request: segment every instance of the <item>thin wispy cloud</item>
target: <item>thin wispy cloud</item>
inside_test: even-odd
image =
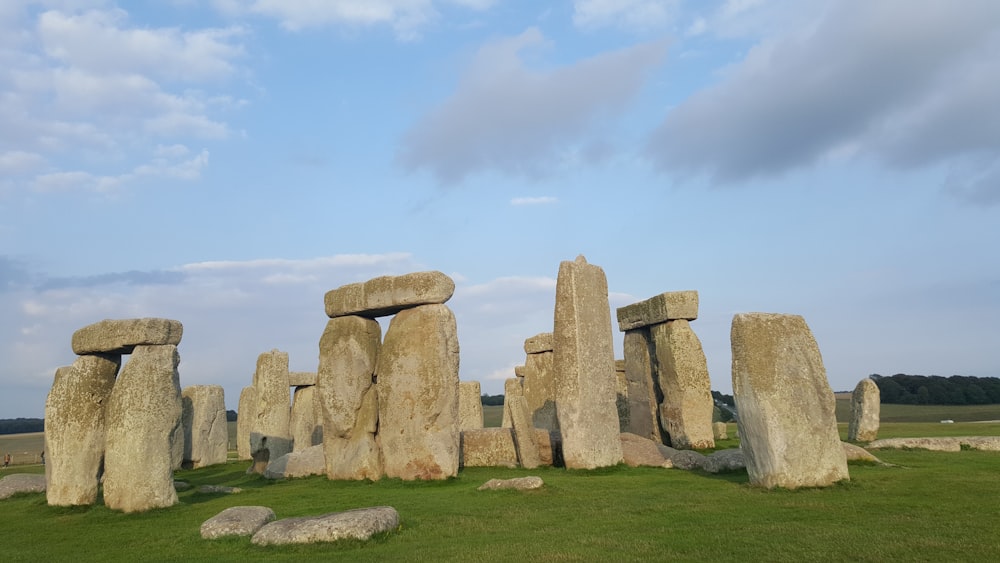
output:
[[[536,197],[516,197],[510,200],[511,205],[518,206],[542,205],[549,204],[553,204],[558,202],[558,198],[550,196],[538,196]]]

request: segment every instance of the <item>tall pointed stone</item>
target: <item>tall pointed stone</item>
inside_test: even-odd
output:
[[[192,385],[182,389],[183,466],[194,468],[226,463],[228,452],[228,427],[223,388],[218,385]]]
[[[72,365],[58,369],[46,402],[45,415],[45,449],[48,459],[45,467],[47,480],[46,495],[48,504],[55,506],[90,505],[96,502],[99,476],[104,455],[106,431],[106,405],[113,388],[120,364],[120,355],[80,355]]]
[[[554,366],[556,377],[556,406],[562,439],[563,454],[566,467],[587,469],[615,465],[623,460],[616,403],[616,388],[610,310],[606,277],[601,267],[588,264],[582,255],[573,262],[565,261],[560,264],[557,281],[554,320]]]
[[[381,344],[381,328],[377,321],[359,316],[345,316],[330,319],[319,342],[319,364],[317,376],[318,400],[323,421],[323,441],[327,477],[331,479],[379,480],[383,473],[380,450],[376,436],[378,426],[378,394],[374,384],[375,370]]]
[[[479,381],[460,381],[460,388],[459,406],[460,416],[460,431],[484,428],[481,389]]]
[[[256,418],[256,389],[251,385],[242,389],[239,400],[237,418],[237,431],[236,435],[237,447],[237,458],[240,460],[252,460],[250,448],[250,438],[253,425]]]
[[[107,434],[103,488],[105,505],[109,508],[126,512],[135,512],[171,506],[178,501],[173,482],[172,439],[181,422],[182,410],[178,371],[179,357],[176,346],[172,345],[135,346],[130,358],[123,368],[108,401],[107,412]]]
[[[650,326],[650,334],[655,350],[659,386],[663,395],[660,411],[661,422],[669,437],[671,447],[679,449],[705,449],[714,447],[714,439],[711,425],[714,406],[711,394],[711,385],[705,356],[700,341],[691,329],[688,321],[681,319]]]
[[[290,417],[290,432],[293,443],[293,452],[297,452],[317,445],[321,445],[323,441],[323,427],[317,390],[315,385],[297,386],[294,391]]]
[[[392,319],[379,355],[377,368],[379,395],[379,431],[385,476],[405,479],[443,479],[457,474],[459,462],[459,346],[455,319],[450,309],[442,304],[431,304],[401,311]]]
[[[256,392],[256,403],[255,418],[251,427],[250,444],[251,455],[254,461],[252,468],[254,472],[262,474],[268,463],[292,451],[292,445],[289,425],[291,404],[288,380],[288,353],[277,350],[258,355],[253,382]]]
[[[818,346],[802,316],[759,313],[735,314],[732,323],[732,383],[738,415],[738,429],[751,485],[769,488],[821,487],[849,478],[845,455],[839,437],[835,415],[835,397],[829,385]]]
[[[877,385],[869,378],[865,378],[858,383],[852,394],[851,417],[848,427],[848,440],[870,442],[877,438],[880,422],[880,391]]]

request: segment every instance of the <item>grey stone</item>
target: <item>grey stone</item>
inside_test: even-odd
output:
[[[851,416],[848,426],[848,440],[855,441],[869,442],[877,438],[880,422],[880,392],[878,386],[869,378],[865,378],[858,383],[852,394],[851,411]]]
[[[540,477],[534,476],[527,476],[525,477],[515,478],[503,480],[499,479],[492,479],[480,486],[477,490],[481,491],[492,490],[535,490],[540,488],[545,485],[543,481]]]
[[[17,494],[24,493],[39,493],[46,492],[46,479],[44,475],[22,474],[11,474],[0,479],[0,500],[5,499]]]
[[[140,318],[136,319],[114,320],[108,319],[89,325],[78,330],[72,336],[72,349],[75,354],[82,355],[99,353],[112,354],[131,354],[136,346],[145,345],[179,345],[184,330],[180,321],[158,318]]]
[[[72,366],[59,368],[47,398],[45,410],[45,451],[49,457],[45,468],[48,480],[47,501],[50,506],[90,505],[96,502],[106,438],[106,408],[120,365],[120,355],[85,355],[77,358]]]
[[[780,487],[789,489],[826,486],[850,478],[835,419],[835,398],[828,382],[818,346],[802,316],[759,313],[735,314],[732,324],[732,382],[736,407],[739,413],[738,428],[751,485],[769,488]]]
[[[253,380],[253,385],[256,391],[256,402],[255,418],[251,426],[250,443],[250,452],[253,459],[252,471],[261,474],[270,462],[292,451],[292,441],[290,433],[290,412],[291,404],[288,381],[288,353],[276,350],[259,354]]]
[[[703,468],[707,460],[707,456],[691,450],[681,450],[664,445],[658,443],[657,447],[666,459],[670,460],[675,468],[689,470]]]
[[[238,406],[236,439],[237,443],[237,458],[240,460],[251,460],[250,439],[253,425],[256,419],[256,390],[252,385],[243,388],[240,395]]]
[[[689,321],[697,319],[698,313],[698,291],[678,291],[663,293],[643,301],[617,309],[617,316],[620,332],[675,320],[685,320]]]
[[[710,473],[716,473],[742,470],[746,468],[746,458],[742,451],[738,448],[730,448],[732,449],[719,450],[708,455],[702,462],[702,469]]]
[[[109,398],[107,409],[107,432],[103,488],[105,505],[112,510],[135,512],[171,506],[178,501],[173,484],[172,440],[181,423],[181,401],[178,370],[179,356],[175,345],[156,346],[136,346],[129,361],[125,364]]]
[[[326,293],[324,300],[326,313],[329,318],[352,315],[373,318],[392,315],[408,308],[430,304],[443,304],[453,295],[455,287],[454,280],[439,271],[428,271],[395,276],[382,276],[360,283],[346,285]]]
[[[556,377],[556,408],[562,440],[564,462],[568,469],[589,469],[615,465],[623,460],[616,403],[616,389],[610,313],[606,276],[600,267],[588,264],[582,255],[574,261],[562,261],[557,279],[553,337],[554,341],[554,369]]]
[[[213,539],[231,536],[251,536],[267,523],[275,520],[275,514],[273,510],[267,507],[259,506],[234,506],[226,509],[206,521],[201,526],[200,531],[202,539]]]
[[[268,479],[297,478],[325,474],[325,459],[323,445],[317,445],[286,454],[271,462],[264,471],[263,476]]]
[[[615,368],[616,402],[616,407],[619,423],[619,432],[626,432],[629,424],[628,382],[625,371],[624,360],[617,360],[614,362]]]
[[[651,326],[650,335],[655,353],[659,388],[664,396],[660,406],[660,421],[672,447],[680,449],[705,449],[715,447],[711,424],[714,406],[711,394],[711,385],[705,356],[699,339],[691,329],[687,320],[676,320]]]
[[[394,508],[386,506],[380,507],[364,508],[312,517],[288,518],[269,523],[253,534],[251,542],[256,545],[279,545],[330,542],[345,539],[367,540],[375,534],[394,531],[399,528],[399,514]]]
[[[973,449],[980,449],[988,451],[1000,451],[1000,437],[943,437],[927,438],[915,437],[913,438],[898,438],[878,439],[867,444],[867,449],[920,449],[932,451],[951,452],[960,452],[963,445]]]
[[[199,487],[198,492],[204,494],[238,494],[242,492],[242,489],[238,487],[225,486],[219,485],[204,485]]]
[[[218,385],[194,385],[183,388],[181,393],[182,407],[183,442],[184,446],[183,455],[183,465],[197,468],[226,463],[228,451],[228,424],[224,396],[224,389]]]
[[[461,431],[461,446],[462,466],[467,467],[515,467],[519,464],[512,430],[508,428],[484,428]]]
[[[483,428],[483,414],[481,388],[479,381],[461,381],[459,384],[459,405],[460,431]]]
[[[295,387],[289,421],[290,434],[291,434],[294,453],[323,443],[323,428],[321,408],[318,395],[317,387],[311,385]]]
[[[173,483],[174,490],[179,492],[188,490],[192,486],[188,483],[183,481],[179,481],[175,480]]]

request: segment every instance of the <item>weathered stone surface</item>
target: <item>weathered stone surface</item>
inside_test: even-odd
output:
[[[769,488],[821,487],[849,478],[847,464],[840,442],[835,415],[835,398],[828,382],[818,346],[802,316],[759,313],[745,313],[734,315],[731,332],[732,352],[732,382],[736,406],[739,413],[738,427],[751,485]]]
[[[554,320],[554,368],[556,376],[556,408],[562,437],[564,462],[567,468],[588,469],[614,465],[622,461],[622,454],[617,410],[610,312],[606,276],[601,268],[587,263],[582,255],[572,262],[564,261],[560,265],[557,281]]]
[[[108,319],[89,325],[78,330],[72,336],[72,349],[75,354],[82,355],[99,353],[114,354],[131,354],[136,346],[145,345],[178,345],[182,339],[183,327],[179,321],[159,318],[140,318],[136,319],[114,320]]]
[[[0,500],[6,499],[14,495],[22,493],[39,493],[46,492],[46,479],[45,475],[24,474],[11,474],[0,479]]]
[[[869,442],[877,438],[880,422],[880,391],[877,385],[869,378],[865,378],[858,383],[852,394],[851,417],[848,427],[848,440]]]
[[[459,385],[459,414],[460,422],[459,426],[462,431],[466,430],[483,428],[483,413],[481,387],[479,381],[461,381]]]
[[[721,450],[711,453],[703,460],[701,468],[708,472],[713,473],[728,472],[746,469],[746,458],[742,451],[738,448],[730,448],[732,449]]]
[[[392,315],[405,309],[428,304],[443,304],[453,295],[455,287],[454,281],[442,272],[428,271],[395,276],[382,276],[360,283],[346,285],[326,293],[324,300],[326,313],[330,318],[352,315],[373,318]]]
[[[182,401],[183,451],[183,463],[185,467],[197,468],[226,463],[228,450],[228,426],[223,387],[216,385],[195,385],[182,388],[181,397]]]
[[[697,319],[698,313],[698,291],[678,291],[663,293],[643,301],[617,309],[617,316],[620,332],[675,320],[685,320],[689,321]]]
[[[614,362],[615,370],[616,400],[616,407],[619,423],[619,432],[626,432],[629,424],[628,382],[625,371],[624,360],[617,360]]]
[[[557,431],[552,431],[534,427],[535,439],[539,449],[539,458],[542,465],[555,466],[565,466],[562,459],[561,440],[561,434]]]
[[[251,427],[250,444],[250,452],[253,459],[252,471],[261,474],[270,462],[292,451],[292,441],[289,427],[291,402],[288,381],[288,353],[276,350],[259,354],[253,380],[253,385],[256,391],[256,405],[255,418]]]
[[[631,433],[620,433],[624,462],[631,467],[646,466],[670,468],[673,467],[673,463],[669,460],[665,458],[658,448],[657,443],[648,438]]]
[[[554,431],[559,429],[555,405],[555,389],[554,352],[548,351],[537,353],[528,354],[525,361],[525,375],[521,382],[521,391],[526,400],[534,427]]]
[[[627,432],[648,438],[659,443],[664,442],[659,418],[659,404],[662,398],[658,382],[654,376],[651,358],[652,345],[648,328],[641,328],[625,331],[623,345],[628,402],[628,421]]]
[[[531,425],[531,420],[526,401],[523,396],[514,396],[505,401],[505,408],[509,409],[513,428],[513,432],[518,455],[518,459],[522,467],[532,469],[541,465],[538,443],[534,429]]]
[[[514,367],[514,372],[516,377],[519,378],[523,378],[525,375],[525,366],[523,365],[519,365]]]
[[[533,490],[541,488],[544,484],[543,480],[539,477],[535,476],[528,476],[524,477],[503,480],[499,479],[492,479],[480,486],[477,490],[481,491],[490,490],[503,490],[507,489],[518,490]]]
[[[238,494],[242,492],[242,489],[238,487],[225,486],[219,485],[203,485],[198,488],[198,493],[205,494]]]
[[[506,406],[507,397],[519,396],[523,396],[523,377],[507,378],[504,385],[505,405],[502,416],[501,428],[512,428],[512,422],[510,418],[510,413]]]
[[[881,460],[863,448],[859,446],[845,442],[841,442],[845,455],[847,461],[862,461],[882,464]]]
[[[326,460],[326,473],[329,479],[378,480],[383,474],[380,449],[376,435],[379,413],[379,399],[374,382],[376,364],[381,346],[381,328],[376,320],[356,316],[345,316],[329,320],[319,343],[318,390],[323,422],[323,441]]]
[[[275,514],[273,510],[267,507],[259,506],[234,506],[226,509],[206,521],[201,526],[200,531],[202,539],[213,539],[231,536],[251,536],[267,523],[275,520]]]
[[[266,479],[298,478],[316,475],[321,475],[325,473],[325,460],[323,444],[318,445],[288,453],[269,463],[263,474]]]
[[[158,346],[136,346],[129,361],[125,364],[109,398],[107,409],[107,434],[103,488],[105,505],[109,508],[126,512],[135,512],[171,506],[178,501],[173,484],[172,440],[176,429],[180,426],[182,410],[178,372],[179,356],[175,345]]]
[[[983,451],[1000,451],[1000,436],[980,436],[976,437],[959,437],[960,445],[968,447],[972,449]]]
[[[540,333],[526,339],[524,343],[524,350],[526,354],[535,354],[553,351],[553,335],[550,331],[546,333]]]
[[[426,305],[401,311],[391,320],[377,363],[379,398],[379,438],[382,449],[383,468],[386,476],[405,479],[443,479],[457,474],[459,462],[459,345],[455,317],[446,305]]]
[[[728,440],[728,430],[726,422],[714,422],[712,425],[713,432],[713,436],[715,440]]]
[[[85,355],[77,358],[72,366],[58,368],[47,399],[45,410],[45,451],[48,457],[45,469],[48,482],[47,503],[54,506],[89,505],[96,502],[106,434],[106,405],[112,391],[120,364],[120,355]]]
[[[954,452],[961,451],[962,447],[985,451],[1000,451],[1000,436],[984,436],[980,437],[948,437],[926,438],[899,438],[879,439],[867,444],[868,449],[899,449],[903,448],[914,449],[921,449],[933,451]]]
[[[252,460],[250,448],[250,438],[253,425],[256,418],[256,390],[252,385],[242,388],[238,405],[236,438],[237,444],[237,456],[239,460]]]
[[[174,490],[180,492],[185,491],[191,488],[191,485],[187,482],[175,480],[173,483]]]
[[[312,517],[289,518],[270,522],[252,535],[251,542],[256,545],[279,545],[330,542],[346,539],[366,540],[378,533],[394,531],[399,528],[399,514],[393,507],[383,506],[358,509]]]
[[[484,428],[461,431],[461,449],[462,467],[515,467],[519,464],[512,430],[508,428]]]
[[[318,391],[314,385],[296,387],[294,391],[289,423],[294,452],[302,450],[317,445],[323,445],[323,428],[321,408]]]
[[[656,358],[658,384],[663,396],[660,406],[660,420],[672,447],[680,449],[702,449],[715,447],[711,425],[714,405],[711,394],[711,383],[708,372],[706,359],[700,342],[686,320],[676,320],[651,326],[650,334]]]
[[[295,372],[289,372],[289,387],[313,386],[317,384],[318,376],[316,372],[304,372],[299,371]]]
[[[681,450],[657,443],[657,447],[664,457],[672,462],[675,468],[689,470],[703,468],[707,460],[707,456],[691,450]]]

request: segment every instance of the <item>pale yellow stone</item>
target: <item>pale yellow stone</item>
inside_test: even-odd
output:
[[[624,331],[674,320],[695,320],[698,315],[698,291],[678,291],[663,293],[643,301],[617,309],[617,317],[620,331]]]
[[[711,383],[707,367],[707,362],[700,342],[686,320],[676,320],[651,326],[650,333],[656,357],[658,383],[663,396],[660,406],[660,421],[672,447],[679,449],[705,449],[715,447],[711,425],[714,406],[711,394]]]
[[[256,392],[256,405],[255,418],[251,427],[250,444],[251,455],[254,461],[252,468],[254,472],[261,473],[266,469],[268,463],[292,451],[292,443],[289,424],[291,404],[288,380],[288,353],[276,350],[260,354],[257,361],[253,382]]]
[[[553,335],[550,333],[540,333],[525,340],[524,345],[524,350],[526,354],[534,354],[547,352],[551,352],[553,349]]]
[[[880,422],[880,391],[876,383],[869,378],[865,378],[858,383],[852,394],[851,417],[848,427],[848,440],[855,441],[870,442],[877,438]]]
[[[454,280],[439,271],[428,271],[395,276],[382,276],[360,283],[346,285],[326,293],[324,300],[326,313],[329,318],[352,315],[373,318],[392,315],[404,309],[429,304],[443,304],[453,295],[455,287]]]
[[[226,463],[228,452],[228,428],[223,387],[216,385],[195,385],[182,388],[182,418],[184,447],[183,452],[183,463],[185,467],[197,468]]]
[[[292,453],[323,444],[323,428],[321,408],[317,388],[313,385],[295,387],[289,421],[290,433],[292,440]]]
[[[479,381],[461,381],[459,389],[460,391],[459,403],[460,419],[460,431],[483,428],[483,415],[481,387]]]
[[[72,348],[74,353],[80,355],[98,353],[131,354],[135,347],[141,345],[179,345],[184,330],[180,321],[158,318],[139,318],[119,320],[106,319],[79,329],[72,336]]]
[[[462,463],[463,467],[516,467],[518,463],[516,450],[512,430],[507,428],[481,428],[483,429],[466,430],[461,433],[461,441]]]
[[[238,405],[237,420],[237,458],[240,460],[251,460],[250,439],[253,424],[256,418],[256,389],[251,385],[242,389]]]

